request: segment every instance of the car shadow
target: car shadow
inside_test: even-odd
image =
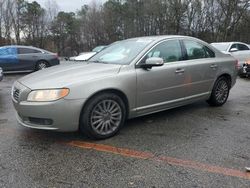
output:
[[[140,135],[142,130],[150,133],[155,126],[157,126],[157,129],[167,129],[171,131],[175,131],[175,129],[172,125],[165,123],[161,123],[169,120],[178,119],[180,124],[185,124],[185,119],[187,118],[182,119],[183,116],[188,116],[191,114],[201,110],[208,110],[211,108],[204,102],[198,102],[192,104],[160,112],[140,117],[132,119],[126,121],[124,126],[118,134],[113,137],[103,140],[94,140],[86,136],[79,131],[70,133],[49,131],[31,129],[22,127],[18,128],[18,135],[23,141],[27,141],[31,140],[40,142],[55,143],[61,143],[73,141],[75,140],[80,141],[99,143],[105,142],[112,142],[112,140],[119,141],[119,138],[124,139],[127,137],[133,137],[133,134],[138,140],[138,135]]]

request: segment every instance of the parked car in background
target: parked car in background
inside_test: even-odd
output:
[[[107,47],[106,45],[101,45],[103,46],[98,46],[93,49],[92,52],[96,52],[97,53],[101,51]]]
[[[68,61],[74,61],[77,56],[73,56],[66,59]],[[79,56],[81,54],[80,52]]]
[[[2,81],[3,77],[3,71],[1,67],[0,68],[0,81]]]
[[[243,70],[241,76],[244,77],[242,76],[246,77],[250,77],[250,59],[246,61],[243,65]]]
[[[192,103],[199,100],[206,100],[211,106],[222,106],[227,100],[230,90],[236,82],[237,73],[236,66],[236,60],[231,56],[222,53],[208,44],[195,38],[182,36],[154,36],[129,39],[114,43],[91,58],[88,63],[78,64],[68,64],[47,69],[29,75],[20,79],[14,83],[12,90],[12,97],[13,103],[17,112],[17,121],[24,126],[37,129],[65,131],[75,131],[80,129],[83,133],[93,138],[100,139],[111,137],[119,131],[127,118],[132,118]]]
[[[95,47],[91,52],[84,52],[79,54],[79,56],[75,57],[74,58],[75,61],[86,61],[92,57],[99,52],[106,48],[106,46],[99,46]]]
[[[86,61],[96,54],[96,52],[84,52],[80,54],[78,55],[80,56],[76,56],[74,59],[74,61]]]
[[[243,68],[244,63],[249,59],[250,59],[250,49],[249,45],[241,42],[221,42],[217,43],[211,43],[212,47],[213,46],[222,52],[227,54],[231,54],[234,58],[238,60],[238,73],[240,77],[244,77],[245,75]]]
[[[58,57],[57,54],[41,49],[33,47],[27,46],[11,45],[13,46],[6,46],[0,47],[0,65],[5,73],[5,71],[35,71],[43,69],[51,66],[58,65],[60,62]]]

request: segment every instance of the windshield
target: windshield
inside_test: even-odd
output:
[[[219,50],[222,51],[227,51],[228,47],[229,47],[229,43],[212,43],[212,47],[213,46]]]
[[[99,52],[105,48],[107,46],[98,46],[96,47],[91,51],[95,52]]]
[[[152,40],[148,39],[129,39],[131,40],[127,40],[116,42],[111,45],[97,54],[88,61],[107,63],[114,64],[123,64],[121,65],[129,64],[146,46],[152,42]]]

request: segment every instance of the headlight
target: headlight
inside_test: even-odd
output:
[[[65,88],[61,89],[57,89],[41,90],[35,90],[29,93],[27,100],[27,101],[40,102],[45,102],[54,101],[62,98],[67,96],[69,93],[69,89]]]

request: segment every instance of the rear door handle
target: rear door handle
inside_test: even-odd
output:
[[[219,66],[215,64],[213,64],[209,66],[211,67],[209,68],[215,69]]]
[[[175,73],[178,74],[184,73],[185,71],[185,70],[181,68],[177,68],[179,69],[176,69]]]

